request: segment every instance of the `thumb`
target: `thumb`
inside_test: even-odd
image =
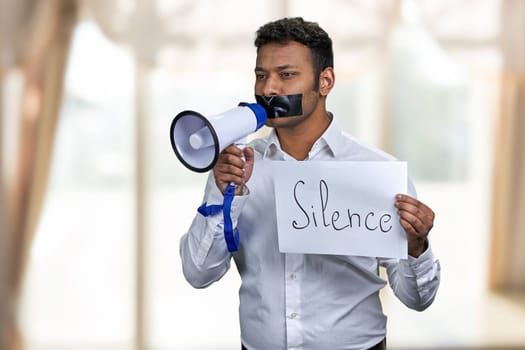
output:
[[[254,160],[254,150],[250,147],[246,147],[243,149],[243,153],[245,160],[245,164],[244,168],[245,172],[244,181],[247,182],[251,176],[252,170],[253,170]]]

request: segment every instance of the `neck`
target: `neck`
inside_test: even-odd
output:
[[[277,135],[279,139],[281,147],[285,152],[297,160],[303,160],[307,158],[310,151],[315,142],[316,142],[329,126],[332,118],[330,113],[323,111],[324,112],[317,117],[313,118],[306,123],[302,123],[293,128],[280,128],[276,129]]]

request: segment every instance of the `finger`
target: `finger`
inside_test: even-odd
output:
[[[246,161],[253,161],[254,155],[254,150],[250,147],[245,147],[243,150],[243,154],[245,158]]]
[[[415,199],[408,196],[403,196],[403,199],[396,195],[395,207],[400,211],[405,211],[412,214],[421,220],[424,224],[430,228],[432,227],[435,216],[434,212],[427,206],[423,203]]]
[[[232,144],[225,148],[221,153],[222,154],[231,154],[242,158],[243,150],[234,144]]]
[[[416,216],[409,212],[403,211],[399,211],[400,218],[400,222],[405,231],[409,234],[420,236],[424,236],[428,234],[429,229],[427,225]]]
[[[402,194],[397,194],[396,197],[396,204],[402,205],[407,207],[415,207],[422,211],[425,211],[432,212],[432,210],[422,202],[410,196]]]
[[[408,237],[409,236],[419,236],[417,232],[410,222],[409,222],[403,218],[400,218],[400,224],[407,234],[407,239]]]
[[[244,166],[245,162],[245,161],[241,155],[234,154],[228,153],[222,153],[219,157],[218,161],[216,165],[220,167],[226,167],[230,166],[238,168],[242,170]]]
[[[254,162],[254,152],[252,148],[248,147],[246,147],[243,151],[244,164],[244,168],[252,167]]]
[[[246,147],[243,151],[245,160],[244,169],[244,181],[247,182],[250,178],[253,170],[254,164],[254,151],[251,147]]]
[[[244,162],[243,160],[235,156],[227,155],[222,155],[220,160],[215,166],[213,170],[216,182],[218,186],[224,194],[225,189],[228,184],[233,183],[240,186],[244,185],[244,181],[245,173],[243,168]]]
[[[238,183],[242,182],[244,177],[245,172],[242,166],[244,163],[241,159],[241,167],[237,165],[230,163],[223,163],[217,164],[214,170],[215,177],[221,181],[228,182],[232,181]]]

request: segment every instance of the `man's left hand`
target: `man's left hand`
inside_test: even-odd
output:
[[[404,194],[398,194],[396,197],[395,206],[398,210],[400,222],[401,225],[406,232],[408,244],[408,254],[416,258],[420,256],[428,247],[428,235],[433,226],[435,215],[433,211],[427,206],[425,204],[414,198]]]

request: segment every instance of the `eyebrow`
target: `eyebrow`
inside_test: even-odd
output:
[[[285,64],[287,65],[283,65],[275,67],[275,70],[280,71],[281,71],[292,68],[296,68],[298,67],[290,64]],[[267,71],[267,70],[259,66],[256,66],[254,70],[257,71]]]

